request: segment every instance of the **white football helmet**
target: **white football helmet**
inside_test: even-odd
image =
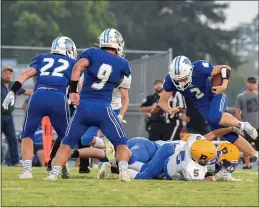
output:
[[[58,37],[53,41],[51,49],[51,53],[55,53],[64,55],[69,57],[73,59],[76,59],[77,57],[77,52],[75,43],[68,37],[62,36],[63,37]]]
[[[124,46],[124,41],[122,35],[115,29],[107,29],[103,31],[99,38],[99,47],[102,48],[104,47],[116,49],[118,55],[122,57],[124,56],[123,52]]]
[[[179,56],[175,57],[169,66],[169,74],[171,78],[172,81],[178,90],[184,91],[192,82],[192,75],[193,67],[191,62],[187,57],[183,56]]]

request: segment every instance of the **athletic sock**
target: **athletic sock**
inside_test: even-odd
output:
[[[103,139],[99,137],[95,137],[95,141],[96,141],[94,145],[93,146],[93,147],[100,148],[104,148],[105,147]]]
[[[30,160],[24,160],[23,162],[23,166],[24,172],[32,172],[32,161]]]
[[[126,171],[128,168],[128,162],[126,161],[120,161],[118,162],[119,172],[124,171]]]
[[[61,143],[61,139],[59,138],[57,138],[54,142],[51,150],[50,157],[51,162],[52,161],[56,154],[59,148]]]
[[[58,166],[53,166],[51,172],[50,171],[51,174],[56,176],[57,177],[58,177],[62,170],[62,167]]]

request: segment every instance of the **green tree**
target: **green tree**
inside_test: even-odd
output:
[[[203,59],[206,53],[209,53],[213,59],[218,64],[230,64],[235,67],[239,64],[238,57],[231,51],[230,44],[233,39],[236,35],[236,31],[225,31],[215,27],[216,25],[224,22],[225,18],[224,11],[228,5],[224,3],[218,3],[214,1],[128,1],[124,2],[110,1],[109,0],[111,9],[117,17],[118,25],[118,30],[120,30],[126,41],[126,46],[136,49],[159,50],[166,50],[171,47],[174,51],[174,56],[179,55],[186,55],[192,60],[199,59]]]

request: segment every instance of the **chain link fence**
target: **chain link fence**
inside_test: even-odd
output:
[[[145,129],[144,114],[139,112],[140,105],[146,96],[153,93],[153,84],[156,79],[163,79],[168,70],[168,65],[172,59],[172,48],[167,51],[154,51],[132,50],[125,50],[126,57],[132,57],[132,53],[136,58],[137,54],[140,58],[135,60],[131,60],[130,64],[132,72],[132,84],[129,92],[130,100],[130,104],[129,109],[125,118],[128,122],[124,126],[126,133],[129,138],[137,136],[147,136]],[[2,46],[2,59],[1,61],[2,67],[6,66],[10,66],[14,69],[13,80],[14,80],[26,69],[34,56],[41,53],[48,53],[51,48],[43,47],[12,46]],[[15,105],[15,109],[13,113],[16,131],[17,133],[21,131],[24,117],[24,111],[22,107],[24,102],[28,97],[22,95],[17,97]],[[30,79],[22,86],[26,89],[34,89],[34,83],[33,79]],[[79,52],[83,50],[82,48],[78,48]]]

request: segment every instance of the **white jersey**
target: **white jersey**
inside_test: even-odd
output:
[[[167,165],[167,174],[174,180],[203,180],[207,171],[207,166],[203,166],[199,164],[192,159],[190,151],[191,145],[195,142],[197,137],[201,137],[201,135],[199,134],[192,134],[186,142],[184,142],[179,145],[177,145],[175,149],[175,153],[169,158]]]
[[[131,83],[131,76],[128,77],[124,76],[124,78],[122,82],[119,86],[119,87],[113,90],[111,105],[112,109],[115,110],[120,109],[122,105],[121,100],[121,95],[122,97],[120,90],[120,88],[123,88],[130,89]]]

